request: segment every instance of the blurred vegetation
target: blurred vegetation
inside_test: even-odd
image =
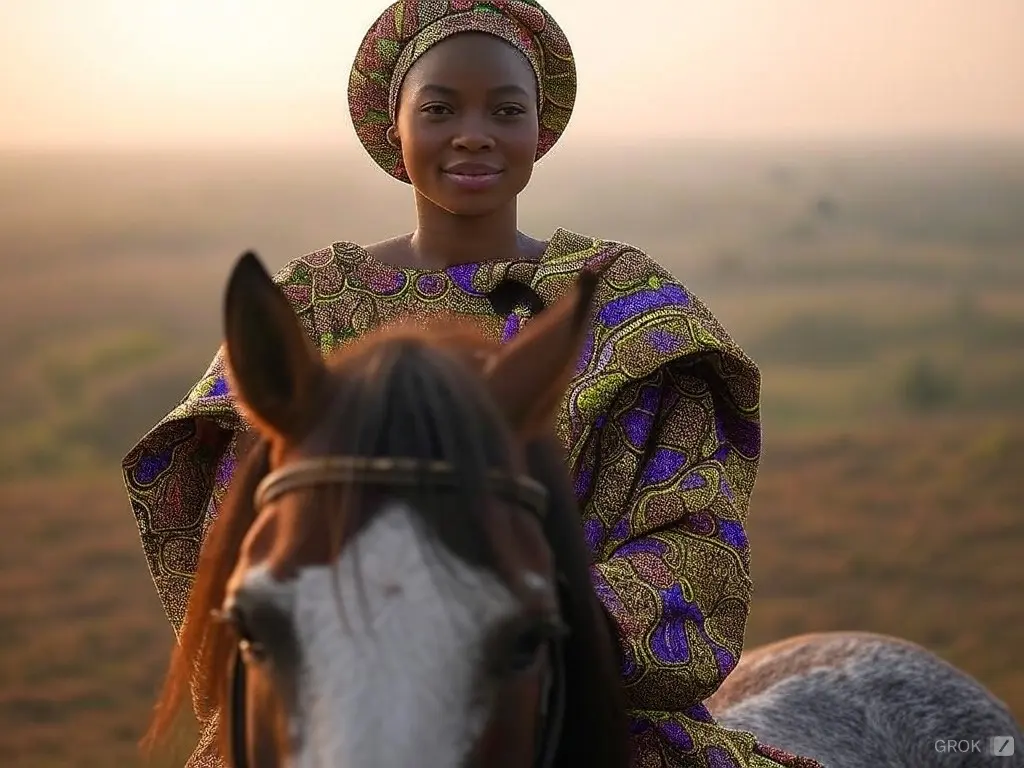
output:
[[[1024,542],[1019,506],[1024,442],[1024,148],[867,146],[747,148],[681,145],[672,152],[558,150],[540,165],[521,209],[525,230],[542,237],[557,226],[634,243],[646,250],[701,296],[762,368],[766,453],[751,518],[756,595],[748,639],[751,644],[814,629],[857,628],[890,632],[924,643],[976,675],[1024,715],[1024,676],[1016,658],[1024,633],[1018,598],[1024,582],[1016,553]],[[341,238],[366,243],[409,230],[409,194],[354,155],[309,152],[305,155],[88,156],[0,157],[0,361],[0,503],[7,527],[0,541],[0,753],[6,766],[129,765],[171,643],[119,481],[118,461],[133,443],[173,407],[203,372],[218,344],[221,291],[236,255],[252,246],[272,268]]]
[[[1024,156],[946,147],[929,152],[857,147],[817,150],[680,147],[669,174],[663,160],[630,152],[630,165],[576,166],[577,158],[555,161],[557,179],[544,163],[523,205],[526,228],[540,236],[558,225],[629,241],[645,248],[703,297],[764,370],[765,420],[778,426],[854,423],[906,410],[966,414],[1024,410],[1024,271]],[[371,175],[357,186],[322,170],[347,160],[328,156],[204,157],[189,163],[162,156],[98,157],[7,158],[0,188],[0,252],[8,279],[0,289],[0,299],[10,320],[0,341],[6,371],[0,384],[0,478],[109,465],[179,400],[204,369],[217,345],[220,290],[236,254],[255,246],[272,267],[337,239],[375,240],[409,228],[408,192]],[[615,185],[586,183],[598,172],[618,181]]]
[[[939,370],[929,358],[925,357],[912,362],[903,377],[903,399],[909,409],[920,412],[933,412],[950,406],[955,400],[957,393],[956,382],[950,374]]]

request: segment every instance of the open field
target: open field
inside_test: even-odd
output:
[[[750,521],[757,595],[749,628],[750,645],[807,630],[864,627],[918,640],[982,679],[1024,719],[1024,670],[1015,657],[1024,642],[1023,481],[1024,455],[1024,149],[848,147],[681,147],[666,159],[622,152],[626,159],[588,167],[583,156],[554,156],[542,164],[522,212],[526,230],[538,236],[557,225],[629,241],[645,248],[705,299],[763,369],[766,454]],[[140,735],[171,640],[143,560],[117,469],[118,459],[200,376],[218,342],[219,295],[237,253],[254,246],[272,267],[339,238],[369,242],[409,228],[407,190],[374,175],[358,157],[310,153],[292,156],[0,157],[0,512],[0,754],[6,767],[133,765],[135,739]]]
[[[966,441],[962,423],[907,423],[896,430],[864,429],[819,439],[781,437],[770,444],[750,526],[757,591],[748,634],[750,645],[809,630],[859,628],[894,633],[924,644],[983,680],[1024,717],[1024,670],[1017,659],[1024,640],[1020,601],[1024,580],[1019,554],[1024,535],[1018,474],[1024,462],[1024,419],[995,424],[973,424]],[[7,520],[0,546],[0,701],[0,754],[17,756],[9,765],[42,768],[131,765],[171,638],[153,591],[116,478],[102,477],[20,481],[0,487],[0,504]]]

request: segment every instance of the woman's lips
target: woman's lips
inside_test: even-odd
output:
[[[455,166],[443,171],[444,175],[460,188],[469,191],[481,191],[491,187],[500,179],[503,170],[486,167],[485,166]]]

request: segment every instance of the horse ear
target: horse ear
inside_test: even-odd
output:
[[[309,397],[324,371],[322,359],[302,328],[292,307],[253,252],[246,252],[238,261],[229,279],[224,302],[225,347],[228,375],[240,409],[259,428],[270,436],[295,437],[303,425],[305,416],[303,409],[311,401]]]
[[[591,306],[602,270],[584,269],[579,275],[573,287],[554,304],[528,323],[519,334],[501,348],[489,361],[485,368],[484,375],[490,390],[512,426],[521,433],[533,433],[552,423],[558,406],[564,396],[590,324]]]

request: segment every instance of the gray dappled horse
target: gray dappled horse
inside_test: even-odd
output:
[[[707,704],[718,721],[725,726],[755,733],[760,741],[817,760],[829,768],[946,768],[990,765],[1005,768],[1024,766],[1024,734],[1007,707],[974,679],[918,645],[896,638],[862,632],[829,632],[802,635],[745,651],[738,665]]]
[[[573,289],[503,346],[451,321],[432,330],[402,328],[368,334],[326,362],[312,345],[287,302],[253,254],[247,254],[232,273],[225,304],[226,350],[232,389],[260,440],[236,473],[228,499],[206,538],[182,633],[150,735],[165,734],[190,692],[201,717],[220,723],[219,755],[237,768],[626,768],[629,760],[628,725],[614,639],[590,583],[588,554],[568,473],[549,428],[579,352],[598,274],[582,273]],[[831,768],[923,768],[930,766],[1022,765],[1021,754],[1008,758],[985,755],[993,737],[1023,739],[1008,710],[976,682],[923,649],[901,641],[862,634],[807,635],[749,651],[708,704],[724,725],[754,732],[759,741],[814,758]],[[963,742],[984,752],[939,751],[936,743]],[[208,621],[213,610],[225,621]]]

